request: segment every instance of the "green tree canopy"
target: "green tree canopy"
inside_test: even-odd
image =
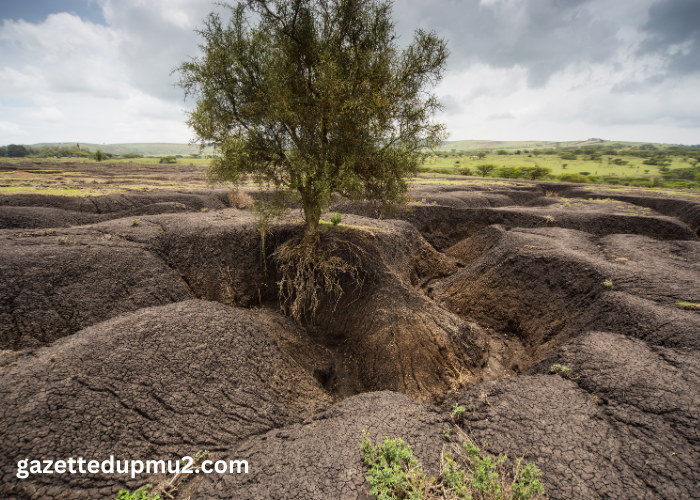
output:
[[[218,153],[210,166],[209,177],[211,181],[237,183],[249,174],[261,183],[296,192],[304,210],[307,237],[317,233],[320,216],[335,191],[354,200],[375,199],[389,203],[403,201],[410,177],[416,174],[422,148],[435,148],[445,138],[444,125],[432,121],[432,114],[442,106],[429,89],[441,79],[448,54],[444,40],[418,29],[411,45],[400,51],[391,16],[391,2],[378,0],[249,0],[229,7],[232,16],[226,25],[216,12],[209,15],[200,31],[202,56],[179,65],[180,87],[198,102],[187,120],[201,146],[216,145]]]
[[[492,164],[481,164],[483,165],[478,165],[475,167],[478,172],[484,177],[491,174],[495,169],[496,171],[497,166]]]
[[[24,157],[30,154],[32,152],[28,148],[23,145],[11,144],[7,146],[7,156],[12,157]]]
[[[531,180],[535,180],[543,178],[551,174],[552,170],[548,168],[544,167],[540,167],[538,164],[533,167],[522,167],[521,170],[526,178]]]

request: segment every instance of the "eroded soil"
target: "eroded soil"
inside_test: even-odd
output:
[[[417,185],[408,211],[388,215],[372,204],[357,206],[338,200],[330,208],[343,212],[343,225],[327,228],[322,238],[341,255],[352,248],[362,267],[361,284],[347,280],[341,300],[323,300],[316,323],[299,326],[280,313],[274,249],[301,234],[295,209],[266,238],[266,266],[251,212],[231,207],[225,190],[124,193],[92,198],[28,195],[0,197],[0,497],[21,499],[114,498],[118,490],[163,481],[163,477],[92,474],[16,477],[17,460],[72,457],[169,460],[208,449],[212,459],[247,459],[250,474],[200,475],[181,484],[176,499],[288,499],[369,498],[359,448],[364,429],[375,442],[386,436],[404,438],[428,471],[436,473],[455,402],[468,408],[460,425],[478,443],[487,442],[491,452],[524,457],[541,468],[549,498],[700,498],[700,308],[691,305],[700,303],[700,204],[693,201],[596,192],[573,186],[528,183],[500,187]],[[551,373],[553,363],[570,367],[568,378]]]

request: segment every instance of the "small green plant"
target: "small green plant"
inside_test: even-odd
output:
[[[152,485],[148,484],[143,489],[139,489],[131,493],[127,490],[122,489],[117,493],[116,500],[162,500],[161,496],[157,494],[151,494],[150,491],[152,489]]]
[[[339,212],[335,212],[330,218],[330,222],[335,226],[337,226],[341,221],[341,215]]]
[[[612,289],[613,287],[613,283],[611,279],[607,279],[603,281],[602,284],[609,289]]]
[[[421,499],[425,489],[424,484],[426,479],[422,471],[418,466],[417,460],[413,457],[411,447],[399,438],[393,439],[385,438],[384,444],[372,445],[366,432],[361,445],[361,450],[365,463],[370,467],[366,479],[372,485],[370,492],[376,499],[383,500],[398,498]]]
[[[65,236],[63,237],[58,237],[57,240],[58,244],[63,245],[73,244],[73,241],[68,237],[70,236]]]
[[[565,365],[559,364],[553,364],[550,368],[550,372],[554,373],[563,377],[564,378],[571,378],[571,372],[569,367]]]
[[[542,498],[545,492],[540,480],[541,473],[532,463],[521,467],[521,460],[516,460],[511,470],[507,467],[508,457],[502,454],[494,459],[473,443],[459,427],[455,427],[457,442],[451,441],[441,463],[441,472],[437,478],[425,474],[412,454],[411,447],[398,438],[393,440],[385,437],[384,443],[373,446],[366,431],[361,446],[364,462],[369,468],[366,478],[371,485],[370,492],[376,500],[391,500],[395,499],[424,500],[444,499],[449,500],[532,500]]]
[[[456,422],[461,421],[463,416],[466,411],[465,407],[457,403],[456,402],[452,409],[452,415],[454,419]]]
[[[139,219],[135,219],[131,221],[131,226],[138,226],[141,221]]]
[[[684,309],[692,310],[696,309],[700,309],[700,304],[686,301],[680,301],[675,303],[675,305]]]

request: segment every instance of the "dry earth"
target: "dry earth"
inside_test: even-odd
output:
[[[700,308],[676,303],[700,304],[700,203],[687,200],[585,190],[571,184],[524,183],[505,187],[420,185],[412,195],[419,201],[400,214],[385,214],[374,205],[355,206],[339,199],[330,208],[343,212],[343,225],[325,230],[323,240],[341,257],[359,259],[362,286],[347,279],[340,302],[322,301],[317,323],[298,326],[279,312],[278,271],[272,257],[265,268],[251,211],[231,208],[226,192],[214,190],[126,193],[84,198],[34,195],[0,195],[0,497],[13,499],[114,498],[118,490],[163,481],[163,477],[86,474],[16,477],[18,460],[68,457],[169,460],[208,449],[211,459],[248,459],[249,474],[200,475],[181,483],[176,499],[290,499],[369,498],[359,447],[365,429],[375,442],[384,436],[404,438],[427,470],[436,474],[455,402],[468,408],[461,425],[470,437],[495,452],[524,457],[540,466],[550,499],[700,499]],[[287,240],[301,236],[294,210],[266,239],[267,256]],[[555,362],[571,369],[566,379],[549,371]]]

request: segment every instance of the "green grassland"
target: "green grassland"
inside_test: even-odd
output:
[[[606,157],[600,162],[581,159],[573,160],[564,160],[554,155],[543,155],[530,157],[526,154],[514,155],[503,155],[489,154],[484,159],[473,158],[469,155],[455,155],[445,158],[430,158],[426,159],[424,166],[434,169],[453,169],[463,167],[468,167],[472,169],[481,164],[493,164],[499,167],[532,167],[538,165],[542,167],[551,169],[553,175],[584,172],[599,176],[614,174],[618,176],[633,177],[647,177],[660,175],[659,166],[643,164],[644,158],[629,156],[614,156],[630,163],[626,165],[616,165],[608,162]],[[690,164],[675,156],[669,168],[687,168]]]

